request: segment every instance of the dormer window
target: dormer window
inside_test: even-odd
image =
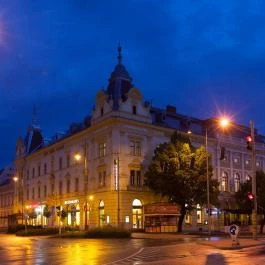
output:
[[[135,116],[136,114],[136,110],[137,110],[135,105],[133,105],[132,108],[132,112]]]
[[[104,112],[104,108],[102,106],[101,111],[101,116],[103,116]]]

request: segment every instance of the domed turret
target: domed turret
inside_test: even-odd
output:
[[[115,67],[114,71],[112,72],[110,77],[109,80],[109,84],[107,89],[107,93],[110,99],[112,99],[114,103],[113,107],[114,111],[119,109],[119,101],[120,99],[124,101],[127,99],[127,94],[132,87],[133,87],[132,83],[132,79],[129,74],[125,67],[122,63],[122,57],[121,53],[122,49],[119,43],[118,50],[118,63]]]

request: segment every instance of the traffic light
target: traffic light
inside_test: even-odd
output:
[[[254,200],[254,194],[250,192],[248,192],[247,195],[249,200],[252,201]]]
[[[220,160],[224,160],[225,158],[225,147],[221,147],[220,158]]]
[[[247,149],[251,151],[252,150],[253,140],[251,136],[247,136],[246,139]]]

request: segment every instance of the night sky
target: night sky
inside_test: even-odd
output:
[[[81,122],[85,116],[91,113],[97,91],[108,84],[108,79],[117,62],[117,47],[120,40],[122,48],[123,62],[133,79],[133,83],[143,94],[145,100],[152,101],[153,106],[164,108],[169,104],[175,105],[179,113],[205,119],[226,113],[232,117],[234,122],[249,126],[249,120],[253,120],[260,133],[265,134],[264,106],[265,92],[265,1],[224,0],[220,1],[188,0],[49,0],[42,1],[32,0],[0,0],[0,7],[0,137],[0,168],[11,162],[15,156],[16,139],[20,136],[25,137],[27,128],[32,120],[33,105],[37,106],[39,124],[45,137],[51,137],[58,131],[66,131],[72,122]]]

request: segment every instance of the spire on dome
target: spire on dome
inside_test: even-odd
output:
[[[114,71],[111,74],[110,79],[109,77],[109,82],[107,90],[107,93],[110,99],[114,101],[113,105],[113,109],[117,110],[118,108],[119,110],[119,102],[120,100],[124,101],[127,99],[127,95],[129,91],[133,86],[132,81],[132,79],[129,74],[125,67],[122,63],[122,48],[119,41],[118,46],[118,53],[117,60],[118,58],[118,63],[115,67]]]
[[[37,108],[35,104],[34,104],[33,108],[32,123],[31,125],[35,128],[37,127],[38,128],[39,127],[38,120]]]
[[[118,64],[121,65],[122,63],[122,58],[121,51],[122,53],[122,48],[120,44],[120,41],[118,44],[118,58],[117,56],[118,60]]]

